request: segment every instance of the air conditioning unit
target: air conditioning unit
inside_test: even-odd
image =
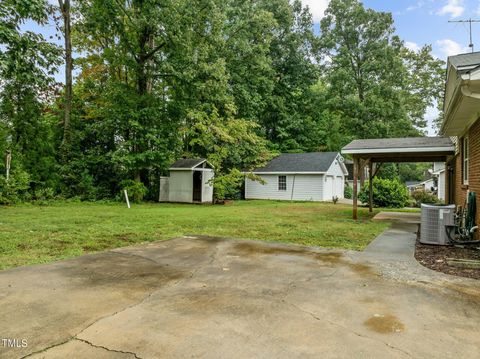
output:
[[[445,228],[445,225],[453,225],[454,219],[455,205],[435,205],[421,204],[421,225],[420,242],[425,244],[448,245],[449,243]]]

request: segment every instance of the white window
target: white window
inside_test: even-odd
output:
[[[286,176],[278,176],[278,190],[281,191],[286,191],[287,187],[286,180]]]
[[[463,140],[462,157],[463,155],[463,182],[464,184],[468,184],[469,170],[469,139],[467,135]]]

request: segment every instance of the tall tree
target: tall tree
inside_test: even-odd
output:
[[[70,0],[58,0],[60,10],[63,21],[63,28],[65,59],[65,93],[64,110],[63,133],[62,146],[65,156],[68,152],[71,139],[71,128],[72,94],[72,90],[73,80],[72,76],[73,68],[72,47],[71,36],[71,9]]]
[[[332,0],[329,5],[321,22],[321,38],[323,54],[325,60],[332,108],[342,112],[345,118],[343,129],[346,141],[356,137],[386,137],[418,135],[425,126],[423,119],[428,106],[433,104],[437,98],[441,84],[439,74],[442,63],[431,56],[429,46],[416,53],[405,49],[403,42],[394,33],[393,19],[391,14],[367,9],[357,0]]]
[[[45,107],[50,104],[55,91],[53,76],[60,62],[60,49],[46,41],[43,36],[38,33],[24,30],[23,26],[30,20],[40,25],[46,24],[51,9],[45,0],[18,1],[6,0],[0,3],[0,137],[0,149],[7,149],[12,151],[12,170],[25,170],[30,173],[33,184],[53,186],[52,179],[54,175],[54,158],[52,138],[52,123],[45,115]]]

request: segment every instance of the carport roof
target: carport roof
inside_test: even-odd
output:
[[[444,161],[446,156],[455,154],[455,145],[449,137],[412,137],[410,138],[392,138],[376,139],[354,140],[342,149],[342,154],[348,154],[364,158],[371,158],[378,162],[419,162]]]

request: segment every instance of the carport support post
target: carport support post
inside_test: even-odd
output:
[[[358,158],[354,156],[353,159],[353,210],[353,220],[357,220],[357,204],[358,198],[357,200],[358,188],[358,180],[359,164],[359,160]]]
[[[373,167],[371,159],[369,162],[369,169],[368,167],[369,175],[369,212],[373,212],[373,171]]]

